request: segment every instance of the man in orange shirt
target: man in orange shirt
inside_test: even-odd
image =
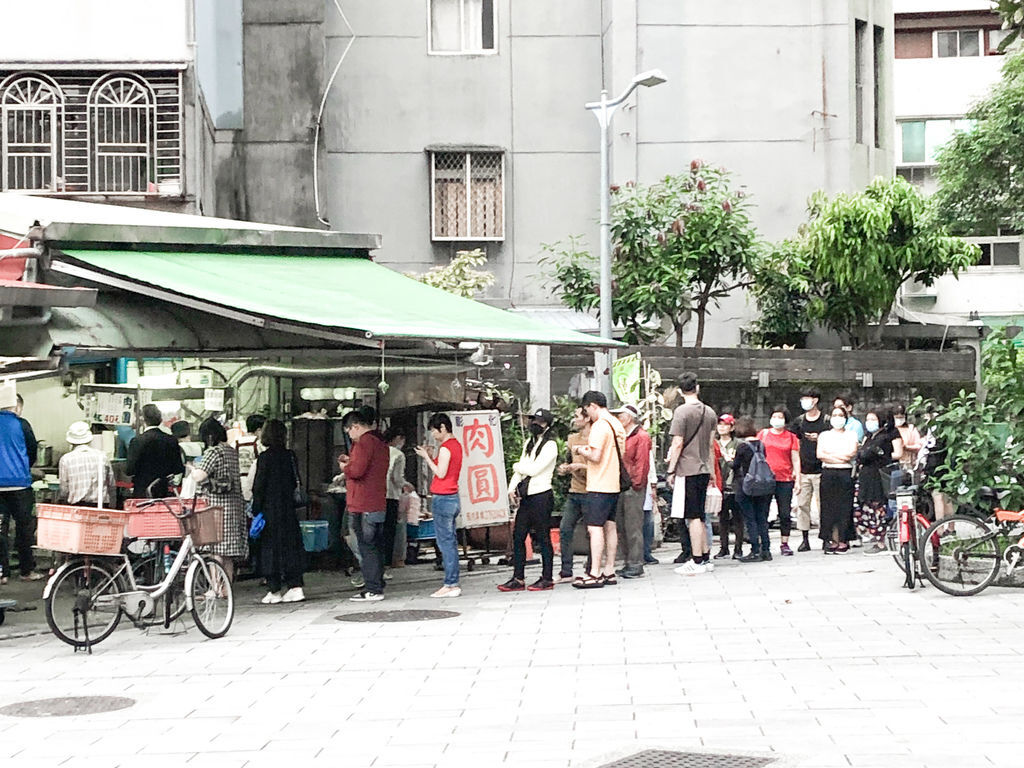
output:
[[[583,397],[580,405],[592,423],[587,445],[576,445],[573,451],[586,462],[587,474],[585,512],[591,551],[591,571],[573,582],[575,588],[596,588],[616,584],[615,560],[618,543],[615,516],[621,485],[620,468],[625,447],[625,431],[620,422],[608,412],[606,395],[597,391],[589,391]]]

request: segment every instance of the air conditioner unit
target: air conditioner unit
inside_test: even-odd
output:
[[[902,287],[902,291],[904,296],[916,298],[936,298],[938,294],[937,288],[934,284],[929,286],[914,280],[907,280]]]

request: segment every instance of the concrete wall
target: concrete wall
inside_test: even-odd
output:
[[[693,156],[730,167],[754,197],[756,223],[769,239],[791,235],[804,217],[806,197],[816,189],[849,190],[892,172],[892,0],[737,1],[683,4],[672,0],[497,0],[497,51],[488,55],[430,56],[426,0],[342,0],[346,23],[331,2],[311,0],[288,4],[246,0],[244,11],[246,64],[245,197],[251,217],[305,225],[315,220],[311,198],[312,155],[306,121],[337,63],[344,57],[325,104],[321,174],[322,207],[334,229],[383,233],[379,261],[403,270],[423,271],[478,243],[436,244],[430,241],[429,146],[462,144],[501,147],[506,155],[506,229],[504,242],[483,244],[498,281],[486,298],[501,305],[546,305],[554,302],[537,266],[544,244],[578,233],[596,250],[599,197],[598,125],[582,104],[597,99],[604,84],[614,96],[640,70],[657,67],[667,72],[670,82],[638,94],[617,113],[612,131],[613,181],[651,182],[687,167]],[[885,137],[879,150],[853,140],[853,49],[855,17],[886,29],[886,54],[882,70]],[[726,302],[709,327],[706,344],[733,346],[752,313],[743,295]],[[318,64],[312,52],[321,34],[326,54]]]

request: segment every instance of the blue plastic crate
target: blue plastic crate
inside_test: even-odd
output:
[[[435,523],[433,519],[423,520],[419,522],[417,534],[417,540],[432,539],[436,539],[435,527]]]
[[[325,551],[328,547],[328,522],[325,520],[313,520],[311,521],[300,521],[299,525],[302,534],[304,550],[308,552],[318,552]]]

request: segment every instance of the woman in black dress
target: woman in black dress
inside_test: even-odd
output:
[[[253,503],[255,512],[263,513],[266,523],[260,538],[259,564],[260,572],[267,579],[269,592],[260,602],[267,604],[305,600],[303,589],[304,551],[301,533],[295,510],[294,491],[298,482],[295,455],[286,447],[287,431],[281,420],[271,419],[262,427],[261,442],[267,447],[257,458],[256,471],[253,487]]]
[[[859,489],[859,503],[855,513],[855,522],[861,533],[871,537],[874,543],[868,554],[886,552],[883,541],[888,522],[887,508],[888,496],[882,482],[882,474],[885,468],[900,460],[903,452],[903,441],[896,425],[892,408],[879,408],[865,414],[864,424],[867,435],[857,454]]]

